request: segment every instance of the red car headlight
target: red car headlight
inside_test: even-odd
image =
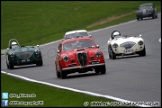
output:
[[[96,54],[95,54],[97,58],[101,57],[101,52],[96,52]]]
[[[63,58],[64,62],[68,62],[69,58],[68,56],[64,56]]]

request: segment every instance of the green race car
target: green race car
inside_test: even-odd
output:
[[[6,64],[8,69],[13,69],[15,65],[16,66],[25,65],[32,64],[36,64],[38,66],[42,66],[43,64],[43,62],[40,47],[39,49],[39,45],[35,46],[20,46],[19,42],[15,39],[11,39],[10,41],[9,39],[8,47],[5,55],[6,59]]]

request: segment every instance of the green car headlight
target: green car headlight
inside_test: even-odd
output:
[[[37,48],[35,51],[36,54],[39,54],[39,50]]]
[[[9,55],[12,57],[14,57],[14,53],[13,52]]]

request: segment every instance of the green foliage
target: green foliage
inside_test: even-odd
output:
[[[14,38],[18,39],[19,43],[25,45],[31,45],[42,44],[48,42],[49,42],[63,38],[64,33],[70,30],[83,29],[87,29],[86,27],[96,22],[111,16],[116,16],[136,11],[138,7],[138,5],[142,3],[146,3],[148,1],[2,1],[1,10],[1,23],[2,21],[1,28],[1,49],[7,48],[7,46],[9,39]],[[160,12],[161,9],[160,1],[152,1]],[[107,23],[106,25],[100,27],[106,27],[112,25]],[[133,19],[128,17],[126,21]],[[122,22],[122,20],[118,19],[118,23]],[[92,30],[92,28],[89,29]]]

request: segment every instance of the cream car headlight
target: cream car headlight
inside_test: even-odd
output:
[[[113,48],[117,48],[118,46],[119,45],[115,43],[111,46],[113,46]]]
[[[64,62],[68,62],[69,58],[68,56],[64,56],[63,58]]]
[[[140,40],[138,43],[139,45],[143,45],[144,43],[144,42]]]

